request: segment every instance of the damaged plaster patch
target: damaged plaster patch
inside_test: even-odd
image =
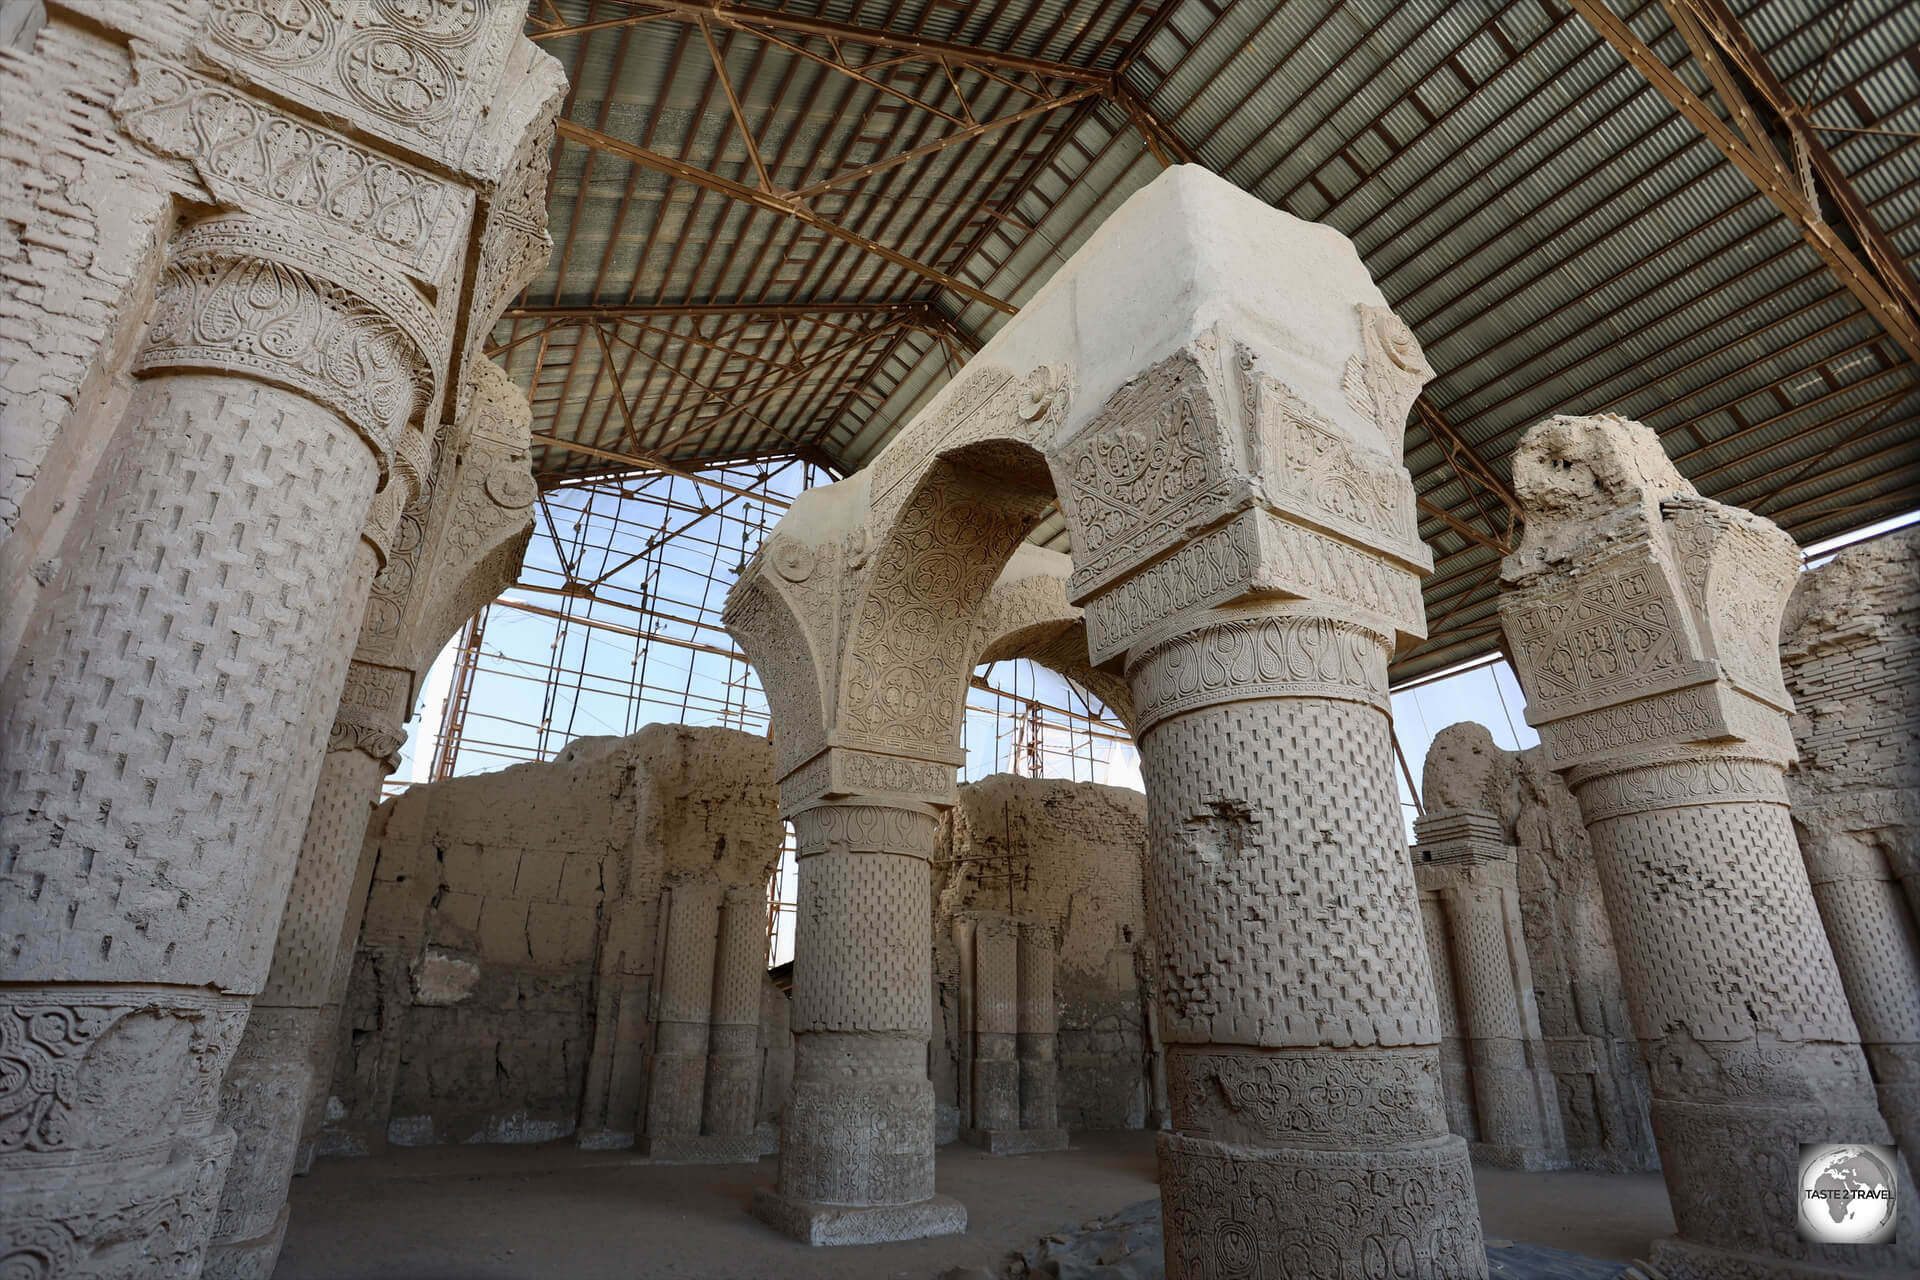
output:
[[[427,1006],[450,1006],[460,1004],[471,997],[478,983],[481,971],[478,964],[451,952],[430,946],[410,970],[415,1004]]]

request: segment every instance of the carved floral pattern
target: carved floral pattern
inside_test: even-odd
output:
[[[168,267],[160,286],[146,346],[136,369],[202,365],[236,371],[297,388],[338,411],[386,451],[430,393],[432,381],[425,352],[381,308],[341,286],[294,265],[261,257],[232,257],[193,254],[178,258]]]
[[[137,83],[116,105],[116,114],[127,132],[162,154],[187,159],[221,198],[305,217],[329,233],[365,237],[426,280],[437,285],[452,251],[458,247],[465,202],[462,192],[441,180],[264,106],[240,92],[172,64],[142,55],[134,60]]]

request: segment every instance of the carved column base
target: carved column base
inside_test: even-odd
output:
[[[900,1205],[930,1199],[934,1192],[933,1141],[933,1088],[923,1069],[924,1046],[906,1041],[866,1041],[859,1037],[816,1033],[798,1039],[794,1086],[782,1124],[779,1189],[785,1198],[842,1205]]]
[[[221,1115],[236,1133],[236,1148],[226,1189],[222,1195],[215,1239],[219,1242],[209,1253],[210,1259],[230,1243],[245,1250],[272,1233],[274,1223],[285,1207],[287,1189],[295,1169],[307,1099],[313,1088],[312,1041],[318,1033],[319,1010],[256,1007],[221,1088]]]
[[[1283,1277],[1400,1275],[1442,1277],[1484,1277],[1486,1264],[1466,1143],[1454,1134],[1378,1152],[1230,1144],[1169,1132],[1158,1135],[1158,1152],[1168,1280],[1279,1280]],[[1356,1188],[1365,1188],[1365,1206],[1355,1203]]]
[[[656,1050],[651,1065],[646,1131],[649,1139],[698,1136],[700,1128],[703,1094],[707,1072],[706,1048],[709,1028],[702,1024],[663,1021],[656,1024]]]
[[[934,1194],[934,1091],[924,1072],[924,1044],[904,1040],[872,1042],[861,1037],[815,1033],[800,1037],[796,1047],[796,1078],[781,1128],[780,1169],[777,1190],[760,1192],[751,1209],[757,1217],[792,1237],[813,1245],[876,1243],[963,1232],[967,1211],[957,1200]]]
[[[965,1206],[950,1196],[936,1195],[921,1201],[901,1205],[850,1206],[791,1199],[767,1188],[759,1190],[750,1207],[753,1215],[777,1230],[808,1245],[822,1246],[884,1243],[963,1233],[968,1223]]]
[[[80,1276],[103,1280],[198,1275],[234,1147],[234,1132],[217,1121],[218,1086],[246,1018],[246,1000],[188,988],[65,984],[0,987],[0,1055],[19,1068],[19,1078],[7,1082],[15,1105],[0,1152],[0,1276]]]
[[[1659,1243],[1653,1260],[1668,1280],[1690,1277],[1744,1277],[1920,1274],[1920,1239],[1908,1231],[1888,1245],[1823,1245],[1800,1240],[1797,1233],[1799,1148],[1805,1142],[1886,1143],[1887,1129],[1868,1092],[1836,1078],[1812,1098],[1756,1097],[1746,1102],[1679,1102],[1655,1097],[1650,1112],[1680,1239]],[[1903,1155],[1897,1173],[1900,1216],[1906,1223],[1920,1219],[1920,1203]],[[1663,1248],[1675,1258],[1676,1271],[1661,1261]]]
[[[268,1231],[256,1238],[243,1240],[224,1240],[209,1248],[199,1280],[271,1280],[284,1240],[290,1216],[290,1207],[283,1202]]]
[[[759,1090],[760,1061],[757,1026],[715,1024],[711,1031],[706,1073],[703,1129],[707,1135],[739,1139],[751,1136],[754,1131]]]

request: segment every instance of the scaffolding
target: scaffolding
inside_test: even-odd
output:
[[[535,532],[517,583],[476,615],[447,648],[424,683],[414,737],[388,793],[422,782],[552,759],[579,736],[628,736],[650,722],[718,726],[762,735],[771,732],[766,702],[751,666],[735,646],[719,615],[729,590],[794,496],[833,477],[823,469],[792,456],[739,461],[694,472],[635,472],[578,480],[547,478],[535,508]],[[1104,705],[1076,685],[1027,661],[997,661],[974,675],[966,705],[967,781],[995,772],[1106,782],[1117,750],[1131,769],[1131,737]],[[768,885],[769,959],[790,928],[797,891],[790,829],[781,864]]]

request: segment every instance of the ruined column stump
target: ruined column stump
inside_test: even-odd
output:
[[[813,1245],[875,1243],[965,1231],[965,1206],[934,1190],[934,1094],[926,1069],[931,975],[931,916],[928,866],[938,828],[935,810],[915,803],[853,798],[819,803],[795,813],[799,882],[795,946],[793,1020],[795,1059],[792,1092],[783,1117],[776,1188],[760,1192],[751,1206],[755,1215],[786,1234]]]
[[[1850,1246],[1807,1243],[1796,1235],[1800,1143],[1887,1143],[1889,1134],[1791,826],[1783,772],[1793,753],[1775,638],[1799,558],[1790,538],[1761,517],[1702,498],[1674,469],[1651,430],[1618,417],[1560,418],[1534,426],[1515,454],[1515,489],[1526,512],[1525,541],[1503,564],[1502,629],[1552,766],[1565,777],[1586,822],[1618,949],[1627,998],[1651,1076],[1653,1122],[1679,1235],[1653,1244],[1652,1261],[1668,1279],[1911,1274],[1920,1266],[1920,1246],[1910,1231],[1894,1244]],[[1903,1158],[1901,1208],[1917,1212]]]
[[[1069,1135],[1057,1125],[1057,1068],[1054,1056],[1055,1025],[1050,930],[999,912],[975,912],[966,921],[970,949],[961,966],[971,986],[963,1004],[970,1016],[967,1079],[970,1122],[960,1136],[967,1142],[997,1156],[1066,1149]]]

